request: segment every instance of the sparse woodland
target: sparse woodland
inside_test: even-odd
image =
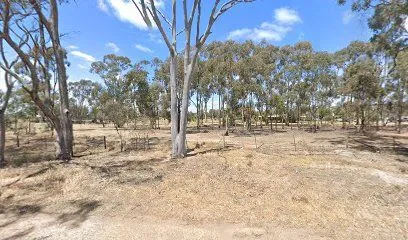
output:
[[[314,132],[324,122],[343,122],[343,128],[356,126],[362,131],[369,127],[378,129],[390,122],[395,123],[396,130],[401,133],[401,123],[407,108],[407,63],[406,41],[407,33],[398,14],[385,17],[383,11],[403,11],[405,4],[399,1],[377,6],[369,24],[375,33],[372,42],[352,42],[344,49],[334,53],[316,51],[310,42],[299,42],[292,46],[277,47],[265,41],[259,43],[248,41],[242,43],[231,41],[205,43],[215,21],[225,12],[237,4],[251,1],[230,1],[221,5],[220,1],[215,1],[206,30],[201,30],[201,1],[194,1],[189,16],[187,2],[183,3],[186,45],[182,53],[176,55],[176,28],[167,33],[162,23],[172,25],[170,20],[156,17],[160,12],[153,3],[135,2],[135,7],[142,15],[148,25],[156,24],[170,50],[170,57],[166,59],[149,59],[135,63],[125,56],[107,55],[100,61],[94,62],[90,71],[104,81],[80,80],[67,80],[66,67],[70,65],[65,50],[60,44],[60,34],[58,28],[58,1],[5,1],[2,5],[2,30],[1,35],[2,67],[4,71],[7,90],[3,95],[1,117],[3,125],[14,120],[12,110],[7,111],[8,102],[16,106],[21,98],[25,98],[24,106],[14,108],[22,115],[33,114],[29,117],[36,120],[40,114],[57,133],[58,158],[67,160],[71,159],[73,138],[72,121],[80,122],[89,121],[101,123],[112,122],[118,131],[126,124],[135,124],[141,118],[149,118],[151,128],[159,128],[159,119],[167,119],[171,124],[173,148],[172,157],[185,156],[185,137],[188,121],[194,121],[198,129],[203,125],[203,120],[211,119],[211,123],[223,128],[227,136],[229,129],[241,125],[250,131],[254,126],[277,128],[277,122],[286,124],[296,123],[299,128],[312,128]],[[366,11],[371,5],[356,0],[353,5],[353,11]],[[8,59],[5,52],[13,50],[18,59]],[[171,20],[176,21],[178,15],[174,12]],[[31,111],[32,107],[23,108],[33,104],[37,110]],[[192,105],[196,112],[187,112]],[[147,11],[153,14],[150,20]],[[2,127],[2,137],[6,128]]]
[[[42,0],[1,0],[0,5],[0,66],[5,89],[0,89],[0,169],[0,201],[0,216],[17,216],[16,212],[38,212],[26,207],[23,196],[18,202],[7,196],[21,196],[12,186],[24,186],[37,176],[47,187],[37,190],[42,194],[55,192],[59,199],[54,201],[52,196],[37,210],[42,214],[54,211],[61,206],[71,205],[80,208],[71,216],[62,214],[58,218],[59,224],[73,223],[81,225],[93,211],[103,204],[123,206],[133,203],[120,197],[128,193],[142,202],[135,207],[138,212],[168,219],[182,219],[188,222],[218,222],[239,223],[239,219],[245,219],[249,225],[263,226],[263,220],[298,229],[316,229],[316,235],[347,240],[347,232],[353,227],[367,233],[373,225],[378,226],[371,237],[407,239],[408,143],[408,30],[404,26],[408,13],[408,3],[403,0],[338,0],[339,5],[350,4],[352,12],[368,14],[368,27],[374,34],[369,42],[353,41],[337,52],[318,51],[309,41],[300,41],[292,45],[277,46],[267,41],[207,41],[217,21],[221,21],[225,12],[234,12],[235,5],[256,4],[256,0],[215,0],[206,11],[201,11],[205,1],[166,1],[172,15],[166,16],[156,5],[157,1],[132,0],[135,14],[141,15],[147,26],[160,33],[169,55],[164,59],[155,58],[136,61],[121,53],[111,53],[92,63],[89,71],[96,79],[72,79],[67,74],[70,64],[68,49],[60,42],[65,33],[59,30],[59,13],[67,3],[75,5],[74,1]],[[98,196],[98,200],[87,202],[78,201],[76,191],[85,191],[84,197]],[[262,200],[269,210],[258,211],[254,197]],[[386,216],[388,211],[400,218],[400,225]],[[253,231],[247,236],[280,236]],[[230,195],[226,182],[230,182],[232,190],[244,196]],[[42,201],[35,193],[28,192],[36,204]],[[218,206],[231,206],[231,212],[221,215],[224,210]],[[24,176],[17,172],[19,167],[28,169]],[[216,194],[223,197],[215,201],[207,196]],[[269,177],[276,189],[269,192]],[[326,222],[340,224],[321,228]],[[17,155],[33,160],[15,160]],[[187,196],[178,189],[196,193]],[[279,207],[268,206],[270,198]],[[387,228],[396,230],[390,235],[385,234]],[[293,203],[288,208],[280,199]],[[352,238],[364,236],[352,231]],[[303,230],[293,235],[295,239],[303,234]],[[356,206],[361,206],[366,212],[360,213]],[[31,172],[37,165],[43,170]],[[359,176],[352,171],[361,171],[364,177]],[[6,226],[0,221],[0,233]],[[377,230],[385,235],[373,236]],[[332,201],[336,210],[324,211],[331,208]],[[355,224],[344,219],[357,219]],[[338,164],[336,169],[331,168],[331,163]],[[350,186],[343,196],[344,186]],[[276,218],[270,220],[268,211]]]

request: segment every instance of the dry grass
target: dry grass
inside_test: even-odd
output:
[[[278,230],[280,238],[287,239],[408,239],[408,176],[407,137],[402,137],[388,141],[387,133],[382,133],[378,136],[366,136],[337,131],[325,131],[314,134],[301,131],[292,131],[270,134],[266,131],[260,131],[250,134],[237,130],[225,138],[227,148],[223,148],[222,131],[212,130],[205,132],[190,131],[187,144],[193,150],[187,158],[169,162],[169,130],[129,130],[126,134],[127,151],[120,153],[118,137],[113,129],[90,125],[77,125],[76,129],[76,158],[69,164],[42,160],[0,170],[0,236],[11,236],[17,231],[22,238],[44,237],[50,235],[52,239],[68,239],[55,229],[63,228],[78,238],[83,238],[93,225],[108,218],[104,224],[117,226],[108,219],[116,219],[121,223],[142,224],[141,216],[153,218],[155,224],[159,221],[176,221],[185,230],[192,226],[234,226],[234,238],[273,238]],[[54,152],[45,142],[53,143],[48,133],[31,136],[30,143],[15,150],[12,154],[21,152],[27,147],[39,156]],[[138,136],[149,136],[149,149],[131,140]],[[132,238],[137,230],[133,228],[133,232],[121,231],[123,238]],[[37,224],[47,218],[46,228],[40,231]],[[103,135],[108,138],[108,150],[103,148]],[[206,239],[217,238],[212,235],[201,235]],[[109,234],[109,226],[105,226],[104,234]],[[349,149],[345,146],[348,134]]]

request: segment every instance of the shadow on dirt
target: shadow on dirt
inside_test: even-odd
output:
[[[317,138],[317,140],[323,140],[328,142],[334,145],[342,145],[342,147],[346,146],[353,149],[361,151],[368,151],[377,153],[384,152],[396,154],[401,156],[408,157],[408,145],[401,142],[402,138],[397,137],[393,136],[383,136],[372,133],[365,133],[361,134],[355,133],[349,136],[333,138]]]
[[[90,200],[86,200],[82,199],[84,200],[80,200],[72,201],[71,204],[77,209],[74,211],[61,214],[57,217],[57,222],[61,224],[65,224],[65,223],[69,224],[72,228],[78,227],[84,222],[88,219],[90,213],[96,209],[97,208],[101,206],[100,201]]]

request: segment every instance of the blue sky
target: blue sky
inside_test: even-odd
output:
[[[345,47],[352,40],[368,40],[371,35],[363,15],[359,16],[350,12],[348,6],[338,6],[336,0],[315,0],[311,1],[299,0],[259,0],[253,3],[238,5],[222,16],[214,26],[212,34],[208,41],[233,39],[239,41],[250,39],[258,41],[265,37],[270,43],[280,46],[288,44],[293,44],[301,40],[311,41],[315,49],[332,52]],[[98,80],[98,76],[88,73],[91,61],[100,60],[106,54],[113,53],[126,56],[135,61],[156,57],[165,58],[169,55],[157,29],[148,29],[141,20],[134,6],[124,0],[83,0],[73,4],[63,5],[60,9],[61,32],[66,34],[62,39],[65,47],[69,49],[69,60],[71,64],[69,69],[70,81],[76,81],[82,78]],[[171,3],[169,0],[163,0],[160,4],[162,9],[167,13]],[[208,12],[210,5],[204,5],[203,15]],[[183,21],[180,16],[179,22]]]
[[[264,38],[274,45],[281,46],[288,44],[293,44],[301,40],[311,41],[315,49],[333,52],[347,46],[350,41],[357,40],[369,40],[371,33],[367,26],[365,17],[351,13],[349,6],[339,6],[336,0],[258,0],[252,3],[238,5],[220,17],[213,28],[213,32],[208,41],[233,39],[239,41],[250,39],[258,41]],[[143,22],[136,9],[128,0],[79,0],[70,4],[65,4],[60,7],[60,30],[63,34],[62,43],[69,50],[68,59],[71,64],[68,69],[69,81],[78,81],[82,79],[100,80],[97,76],[89,72],[90,64],[94,61],[102,59],[105,54],[113,53],[129,57],[134,62],[155,57],[165,59],[168,55],[168,51],[157,29],[148,29]],[[212,1],[203,1],[203,27],[207,21]],[[169,16],[170,0],[156,0],[163,12]],[[182,13],[179,12],[179,23],[182,23]],[[4,88],[4,79],[0,83],[0,89]]]

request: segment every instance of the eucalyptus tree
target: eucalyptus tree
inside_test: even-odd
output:
[[[102,107],[100,99],[101,99],[101,92],[103,91],[103,87],[100,83],[96,82],[92,82],[92,89],[90,94],[88,98],[87,98],[90,110],[90,114],[92,115],[92,121],[96,123],[99,120],[105,127],[103,112],[101,111]]]
[[[396,60],[396,65],[395,70],[393,73],[393,79],[396,80],[390,83],[393,84],[394,90],[393,98],[396,99],[397,104],[397,129],[398,133],[401,133],[402,116],[404,112],[404,106],[407,106],[404,102],[408,93],[408,51],[402,51],[398,56]]]
[[[352,10],[358,12],[367,12],[369,15],[368,22],[368,26],[373,30],[374,34],[371,41],[377,42],[380,49],[387,51],[390,56],[391,56],[395,62],[398,54],[407,49],[408,39],[408,30],[406,26],[408,22],[408,2],[405,0],[349,0],[352,4]],[[338,3],[344,5],[348,0],[338,0]]]
[[[354,95],[349,91],[347,91],[347,76],[344,74],[349,66],[354,64],[363,59],[373,59],[374,49],[373,44],[365,42],[359,41],[353,41],[345,48],[335,53],[335,64],[337,69],[337,73],[342,75],[338,83],[340,92],[342,96],[341,101],[342,106],[344,107],[343,112],[343,116],[347,119],[349,123],[355,119],[357,124],[359,124],[361,111],[358,111],[354,108],[356,107]]]
[[[150,128],[156,128],[157,112],[158,107],[157,102],[159,99],[160,88],[158,84],[153,84],[149,85],[148,78],[148,73],[144,68],[151,63],[147,61],[142,61],[134,65],[133,69],[125,76],[128,78],[131,85],[131,98],[133,101],[133,105],[136,106],[133,113],[136,121],[137,114],[148,117],[150,121]]]
[[[201,30],[202,24],[202,4],[204,1],[198,0],[194,0],[191,7],[190,13],[188,13],[188,7],[187,0],[182,0],[182,10],[184,23],[183,30],[185,38],[183,69],[184,73],[183,88],[181,100],[181,112],[179,117],[177,113],[177,81],[176,77],[177,63],[177,37],[180,33],[177,29],[178,10],[177,5],[177,1],[173,0],[171,6],[172,17],[171,22],[156,6],[156,1],[132,0],[138,11],[143,18],[147,25],[152,26],[152,20],[159,30],[169,51],[170,57],[170,78],[171,100],[171,128],[172,150],[172,157],[183,157],[187,154],[186,143],[187,117],[188,112],[189,96],[191,77],[197,61],[198,56],[208,38],[211,33],[213,25],[220,16],[239,3],[250,2],[254,0],[229,0],[222,4],[220,0],[215,0],[211,9],[207,25],[204,31]],[[170,32],[167,32],[165,25],[169,25]],[[195,37],[191,35],[195,32]]]
[[[153,79],[154,83],[158,86],[159,91],[158,110],[158,117],[164,118],[170,122],[170,100],[169,77],[169,61],[163,61],[157,58],[153,58],[152,65],[154,69],[154,75]]]
[[[392,66],[386,68],[387,72],[384,74],[389,75],[392,85],[395,85],[396,87],[404,85],[404,82],[398,82],[403,79],[398,78],[394,79],[395,74],[393,73],[397,64],[399,54],[400,54],[406,51],[408,46],[408,2],[405,0],[395,0],[391,1],[385,0],[350,0],[352,3],[352,10],[358,12],[365,12],[369,14],[368,25],[374,34],[371,40],[376,43],[376,45],[380,50],[385,52],[388,56]],[[403,102],[403,94],[396,94],[397,98],[395,100],[397,105]],[[345,4],[348,0],[338,0],[339,4]],[[396,115],[399,115],[398,110]]]
[[[205,72],[207,64],[207,60],[202,62],[202,67],[203,69],[200,84],[201,82],[201,93],[203,105],[202,112],[203,118],[205,123],[207,123],[208,113],[208,104],[214,93],[214,85],[213,78],[212,78],[207,74]]]
[[[226,64],[230,58],[224,56],[224,50],[225,43],[216,41],[207,45],[204,52],[204,55],[206,59],[206,70],[205,72],[211,80],[212,90],[213,88],[213,94],[218,96],[218,126],[221,127],[222,109],[224,109],[224,93],[226,89],[225,68]],[[213,103],[211,108],[214,109]]]
[[[379,83],[380,75],[380,71],[378,66],[372,59],[368,58],[362,58],[347,67],[345,74],[346,77],[345,92],[350,94],[356,101],[356,109],[359,113],[361,118],[361,130],[365,129],[367,114],[373,101],[376,99],[381,89]]]
[[[5,0],[0,3],[0,37],[7,45],[11,49],[18,55],[22,63],[18,70],[8,68],[2,65],[8,73],[23,85],[23,89],[28,92],[31,98],[37,106],[43,113],[51,125],[57,132],[57,141],[59,148],[57,158],[64,160],[70,160],[72,156],[73,131],[69,103],[66,68],[66,52],[60,43],[59,18],[59,1],[55,0],[37,1],[39,0],[19,1]],[[49,95],[44,98],[40,98],[41,87],[45,82],[49,87],[51,65],[50,61],[54,61],[56,73],[55,78],[58,85],[59,99],[59,112],[54,111],[54,107]],[[24,76],[29,77],[29,81]]]
[[[293,88],[292,94],[290,94],[290,102],[295,106],[291,107],[293,112],[290,115],[291,119],[296,118],[298,123],[300,122],[301,112],[303,106],[307,104],[311,115],[311,119],[313,119],[316,128],[317,110],[317,79],[313,75],[313,69],[315,65],[315,57],[316,55],[310,42],[304,41],[303,42],[299,42],[294,45],[292,50],[291,59],[288,63],[289,63],[288,71],[292,79],[291,84]],[[305,93],[305,87],[308,90]],[[308,96],[308,100],[304,99]],[[296,110],[292,108],[296,106]]]
[[[197,67],[196,67],[191,80],[191,84],[190,97],[191,99],[194,94],[196,98],[195,101],[192,98],[191,101],[195,106],[196,108],[196,124],[197,129],[199,129],[201,125],[200,123],[203,116],[203,101],[202,96],[204,91],[205,85],[203,85],[204,61],[198,57],[197,62]]]
[[[256,45],[254,58],[257,83],[255,94],[257,99],[256,104],[258,110],[261,116],[264,114],[272,115],[271,110],[270,101],[275,93],[274,93],[276,65],[278,48],[270,44],[265,41],[261,41],[257,46]],[[269,119],[268,116],[265,116],[266,123],[269,123]],[[261,127],[263,121],[261,117]]]
[[[266,107],[265,112],[268,116],[266,118],[267,123],[269,123],[272,131],[272,115],[276,114],[276,108],[274,113],[274,96],[277,95],[277,89],[279,85],[278,82],[279,77],[278,76],[279,49],[278,47],[268,44],[261,42],[259,51],[256,55],[257,60],[263,63],[256,68],[262,78],[264,79],[263,83],[263,93],[266,95],[264,101]]]
[[[116,129],[120,128],[126,123],[130,109],[131,89],[132,78],[128,76],[131,74],[132,66],[131,61],[128,57],[113,55],[115,54],[110,54],[104,56],[102,61],[98,61],[91,64],[91,72],[99,75],[104,82],[105,86],[105,92],[103,98],[101,99],[102,105],[102,110],[109,120],[113,122]]]
[[[74,82],[70,82],[68,85],[70,92],[72,96],[73,107],[75,106],[78,110],[79,112],[75,115],[74,110],[72,114],[74,118],[76,116],[81,123],[85,117],[87,111],[91,101],[92,93],[92,92],[94,88],[94,84],[95,83],[90,80],[82,79],[80,81]]]
[[[277,88],[278,94],[281,95],[285,103],[285,110],[283,113],[286,125],[288,126],[291,118],[293,108],[293,104],[295,103],[297,96],[296,89],[296,85],[299,79],[297,75],[298,73],[296,70],[295,50],[294,47],[288,45],[280,48],[279,64],[278,69],[278,75],[277,81],[278,79],[279,84]]]
[[[5,137],[6,130],[5,119],[5,115],[9,102],[10,98],[11,98],[14,85],[14,80],[10,74],[3,69],[10,69],[18,62],[18,57],[10,62],[6,56],[3,41],[3,39],[0,39],[0,50],[1,58],[0,62],[2,63],[1,66],[3,70],[4,74],[3,79],[6,89],[4,93],[0,88],[0,167],[5,166],[5,149],[6,135]]]
[[[332,54],[325,52],[318,52],[313,55],[312,76],[313,80],[312,81],[310,90],[313,94],[315,103],[314,103],[317,108],[317,116],[320,120],[322,122],[324,118],[330,117],[331,111],[331,106],[336,96],[335,89],[338,87],[336,73],[333,67],[333,59]]]
[[[251,130],[253,113],[254,112],[253,108],[255,103],[254,95],[259,89],[259,81],[257,69],[257,65],[262,64],[256,60],[255,56],[256,52],[256,48],[255,44],[251,41],[247,41],[242,44],[239,44],[236,48],[235,52],[236,56],[232,56],[237,59],[236,60],[235,74],[240,87],[238,90],[239,91],[238,95],[241,100],[243,109],[245,109],[246,115],[245,117],[246,121],[246,126],[248,130]]]

